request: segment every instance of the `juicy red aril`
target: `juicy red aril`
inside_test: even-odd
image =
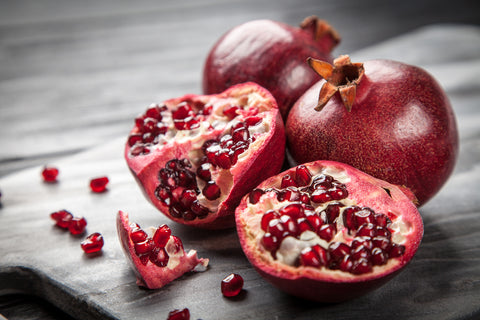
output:
[[[326,247],[315,245],[304,248],[298,256],[299,265],[336,270],[340,270],[354,274],[371,273],[373,266],[386,264],[388,259],[402,256],[405,250],[404,246],[392,242],[391,232],[388,228],[392,222],[385,214],[377,213],[369,207],[346,206],[341,202],[349,195],[346,186],[329,175],[321,174],[313,177],[306,166],[298,166],[294,174],[286,174],[282,177],[279,189],[271,188],[266,190],[256,189],[251,192],[249,196],[250,203],[255,204],[266,193],[273,194],[273,198],[284,204],[269,210],[263,214],[260,224],[261,229],[265,232],[261,241],[264,248],[275,258],[283,240],[287,237],[292,237],[301,240],[301,235],[307,231],[315,233],[319,238],[328,243]],[[337,234],[346,231],[354,238],[345,242],[335,241]]]
[[[167,320],[189,320],[190,318],[190,313],[188,308],[185,308],[181,310],[176,309],[172,311],[169,312]]]
[[[153,250],[154,246],[154,245],[150,238],[142,242],[136,243],[135,242],[134,247],[135,251],[138,256],[148,254]]]
[[[85,230],[87,223],[87,221],[82,217],[75,217],[71,219],[68,228],[70,233],[74,235],[78,235],[83,233]]]
[[[223,114],[229,118],[230,120],[236,117],[237,115],[237,111],[239,108],[238,106],[234,105],[226,105],[223,110]]]
[[[59,210],[61,211],[54,212],[50,214],[51,218],[56,221],[56,225],[61,228],[66,229],[69,227],[70,223],[73,218],[73,216],[69,211],[65,210]]]
[[[103,236],[99,233],[93,233],[88,236],[85,240],[81,242],[81,247],[85,253],[90,254],[88,253],[92,253],[99,252],[102,248],[104,244]]]
[[[109,181],[108,177],[104,176],[104,177],[95,178],[90,181],[90,187],[92,191],[96,193],[100,193],[106,191],[106,187]]]
[[[168,226],[164,224],[165,225],[160,226],[155,232],[152,238],[156,246],[163,247],[165,247],[169,239],[171,234],[171,230]]]
[[[238,295],[241,291],[243,287],[244,281],[242,277],[240,275],[232,273],[221,281],[221,290],[222,294],[226,297],[233,297]]]
[[[219,198],[221,194],[221,191],[218,185],[213,181],[209,181],[205,186],[202,191],[203,195],[209,200],[215,200]]]
[[[42,175],[45,182],[56,182],[59,171],[57,168],[53,167],[44,167],[43,172],[42,170]]]
[[[139,228],[139,226],[132,228],[132,232],[130,234],[130,239],[133,241],[131,242],[137,243],[144,242],[148,237],[147,233],[143,230]]]
[[[155,247],[151,252],[149,255],[149,260],[156,265],[160,267],[166,267],[168,263],[169,259],[169,256],[164,247]]]

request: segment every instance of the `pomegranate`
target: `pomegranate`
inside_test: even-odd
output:
[[[203,77],[203,89],[206,94],[211,94],[220,92],[232,85],[249,81],[255,82],[269,90],[277,100],[283,119],[285,119],[292,105],[308,88],[318,81],[317,75],[305,64],[306,59],[310,56],[327,61],[332,61],[331,51],[339,43],[339,37],[336,31],[325,21],[321,20],[314,16],[309,16],[301,23],[299,28],[279,22],[268,20],[255,20],[237,26],[222,36],[214,45],[209,53],[204,66]]]
[[[42,176],[44,181],[48,183],[53,183],[57,182],[57,177],[59,173],[59,172],[58,168],[50,166],[45,166],[42,171]]]
[[[266,178],[277,173],[281,170],[285,149],[285,140],[284,127],[275,100],[267,90],[253,83],[245,83],[233,87],[218,95],[188,95],[150,106],[145,113],[135,120],[135,125],[129,135],[125,150],[125,157],[129,167],[148,198],[160,211],[173,220],[180,223],[212,229],[230,227],[234,225],[233,213],[241,198],[260,182]]]
[[[190,318],[190,313],[188,308],[181,309],[183,310],[176,309],[169,312],[167,320],[189,320]]]
[[[100,252],[104,244],[104,240],[102,235],[100,233],[96,232],[91,234],[87,237],[81,243],[81,247],[84,252],[88,254],[94,254]]]
[[[124,252],[137,276],[137,285],[152,289],[160,288],[186,273],[193,270],[198,266],[208,267],[208,259],[198,258],[195,250],[191,250],[187,253],[185,252],[182,241],[177,237],[171,234],[169,226],[163,225],[157,228],[142,229],[138,224],[129,222],[128,214],[119,210],[117,217],[117,232]]]
[[[386,60],[374,60],[363,63],[351,63],[349,56],[341,56],[334,61],[334,66],[319,60],[309,59],[310,64],[324,79],[312,86],[296,103],[290,113],[286,125],[288,148],[291,158],[292,165],[322,159],[344,162],[378,178],[394,184],[408,187],[417,196],[420,206],[436,194],[452,173],[458,153],[458,135],[455,116],[445,93],[433,77],[421,68],[399,62]]]
[[[357,297],[384,284],[406,266],[419,247],[423,234],[423,224],[420,214],[412,201],[415,197],[408,189],[396,186],[368,175],[346,164],[330,161],[317,161],[297,166],[264,181],[248,195],[244,197],[236,212],[236,223],[241,246],[247,257],[258,272],[270,282],[285,292],[304,298],[324,302],[336,302]]]
[[[232,273],[223,279],[221,283],[221,291],[224,297],[232,297],[236,296],[242,291],[244,282],[242,277],[238,274]]]

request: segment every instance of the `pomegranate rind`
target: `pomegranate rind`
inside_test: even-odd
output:
[[[255,136],[256,140],[250,144],[248,150],[244,152],[247,156],[240,156],[236,164],[229,169],[219,169],[215,182],[222,188],[223,192],[228,191],[227,195],[223,197],[217,208],[205,218],[188,221],[170,215],[169,208],[156,197],[155,190],[158,185],[158,171],[165,166],[167,161],[176,158],[186,157],[192,148],[192,140],[184,141],[182,143],[168,142],[162,148],[148,154],[134,157],[130,155],[130,145],[126,144],[124,154],[128,166],[145,196],[158,210],[174,221],[180,223],[208,229],[222,229],[234,227],[234,212],[242,197],[263,180],[280,172],[284,159],[286,139],[284,125],[275,99],[268,90],[252,82],[249,82],[233,86],[220,94],[208,95],[200,95],[190,94],[177,98],[167,100],[163,102],[169,109],[173,108],[181,102],[190,100],[206,102],[211,101],[251,95],[255,95],[261,99],[262,111],[258,114],[268,126],[268,131]],[[223,129],[207,133],[212,137],[219,134]],[[135,133],[135,128],[129,133]]]
[[[338,172],[349,177],[349,181],[345,183],[349,193],[348,197],[360,205],[369,207],[378,212],[393,212],[401,217],[409,231],[404,234],[406,247],[403,257],[391,259],[385,266],[375,266],[372,272],[359,275],[355,275],[337,270],[299,266],[290,266],[272,258],[271,254],[260,244],[262,231],[257,215],[262,216],[265,211],[261,206],[263,200],[254,205],[250,204],[248,196],[244,197],[236,211],[236,221],[238,237],[245,255],[261,276],[278,288],[290,294],[307,299],[322,302],[340,302],[360,296],[383,285],[397,274],[410,262],[420,245],[423,234],[423,221],[416,207],[404,189],[375,178],[348,165],[331,161],[318,161],[304,164],[312,172],[318,172],[325,168],[332,172]],[[294,174],[296,168],[292,168],[262,182],[257,188],[264,189],[272,187],[279,188],[282,177],[287,174]]]
[[[289,162],[292,166],[317,160],[330,160],[346,163],[373,176],[391,183],[408,187],[416,196],[420,206],[430,200],[441,188],[452,174],[458,157],[459,139],[454,111],[445,92],[435,78],[422,68],[392,60],[372,60],[363,62],[363,74],[355,90],[355,100],[349,112],[339,94],[335,94],[330,98],[321,111],[314,111],[319,99],[319,95],[327,80],[320,80],[304,93],[293,106],[286,122],[286,130],[288,141]]]
[[[152,289],[158,289],[164,286],[188,272],[192,271],[198,266],[207,267],[210,259],[198,258],[195,250],[191,250],[187,253],[182,249],[182,255],[175,258],[178,259],[178,264],[172,269],[165,267],[159,267],[149,262],[145,265],[143,265],[140,259],[136,254],[134,248],[134,244],[129,236],[131,229],[128,213],[119,210],[116,221],[117,232],[123,251],[129,262],[129,263],[137,278],[136,285]]]

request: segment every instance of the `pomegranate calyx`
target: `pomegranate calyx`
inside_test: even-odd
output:
[[[323,41],[324,45],[324,49],[328,51],[328,52],[332,51],[335,46],[340,42],[341,38],[338,32],[325,20],[320,19],[316,16],[312,15],[307,17],[301,22],[300,27],[301,29],[306,30],[311,29],[312,33],[315,40],[320,42]],[[328,39],[330,41],[324,41]]]
[[[363,63],[352,63],[348,55],[342,55],[334,60],[334,64],[332,65],[327,62],[308,57],[307,61],[310,67],[323,78],[326,80],[325,84],[321,88],[317,105],[315,108],[316,111],[321,111],[335,93],[339,92],[341,99],[347,110],[350,112],[356,96],[356,87],[360,82],[364,74]]]

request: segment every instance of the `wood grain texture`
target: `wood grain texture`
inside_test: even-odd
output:
[[[473,1],[457,1],[457,12],[453,14],[448,1],[400,2],[393,6],[382,1],[281,1],[84,1],[80,2],[47,0],[41,3],[36,1],[1,1],[0,7],[0,189],[2,193],[0,215],[0,295],[31,294],[47,301],[77,319],[163,319],[171,309],[189,307],[193,319],[356,319],[363,316],[372,319],[474,319],[480,317],[480,250],[478,246],[480,234],[480,113],[477,108],[480,101],[480,13]],[[460,156],[454,174],[439,194],[421,209],[425,225],[425,236],[416,257],[403,273],[382,288],[361,298],[337,305],[319,305],[288,296],[270,286],[251,267],[241,250],[234,229],[213,233],[171,223],[172,230],[183,239],[186,248],[196,248],[201,257],[210,257],[211,265],[207,272],[187,274],[160,290],[150,291],[138,288],[121,250],[115,231],[115,213],[121,209],[130,213],[131,219],[145,226],[169,222],[145,200],[123,161],[123,145],[134,117],[149,104],[189,92],[199,93],[203,59],[216,39],[233,25],[257,18],[270,18],[295,25],[310,13],[325,18],[343,35],[343,41],[335,53],[351,53],[352,61],[379,58],[395,59],[424,67],[435,76],[448,93],[457,116],[461,139]],[[106,241],[102,256],[86,257],[78,246],[83,237],[75,237],[54,227],[48,214],[63,207],[88,220],[87,233],[101,231]],[[221,278],[232,272],[241,273],[245,280],[245,292],[237,299],[224,299],[219,292]],[[40,169],[46,162],[60,167],[59,184],[41,183]],[[110,178],[109,192],[93,195],[88,188],[89,179],[104,174]],[[19,318],[5,302],[1,310]]]

